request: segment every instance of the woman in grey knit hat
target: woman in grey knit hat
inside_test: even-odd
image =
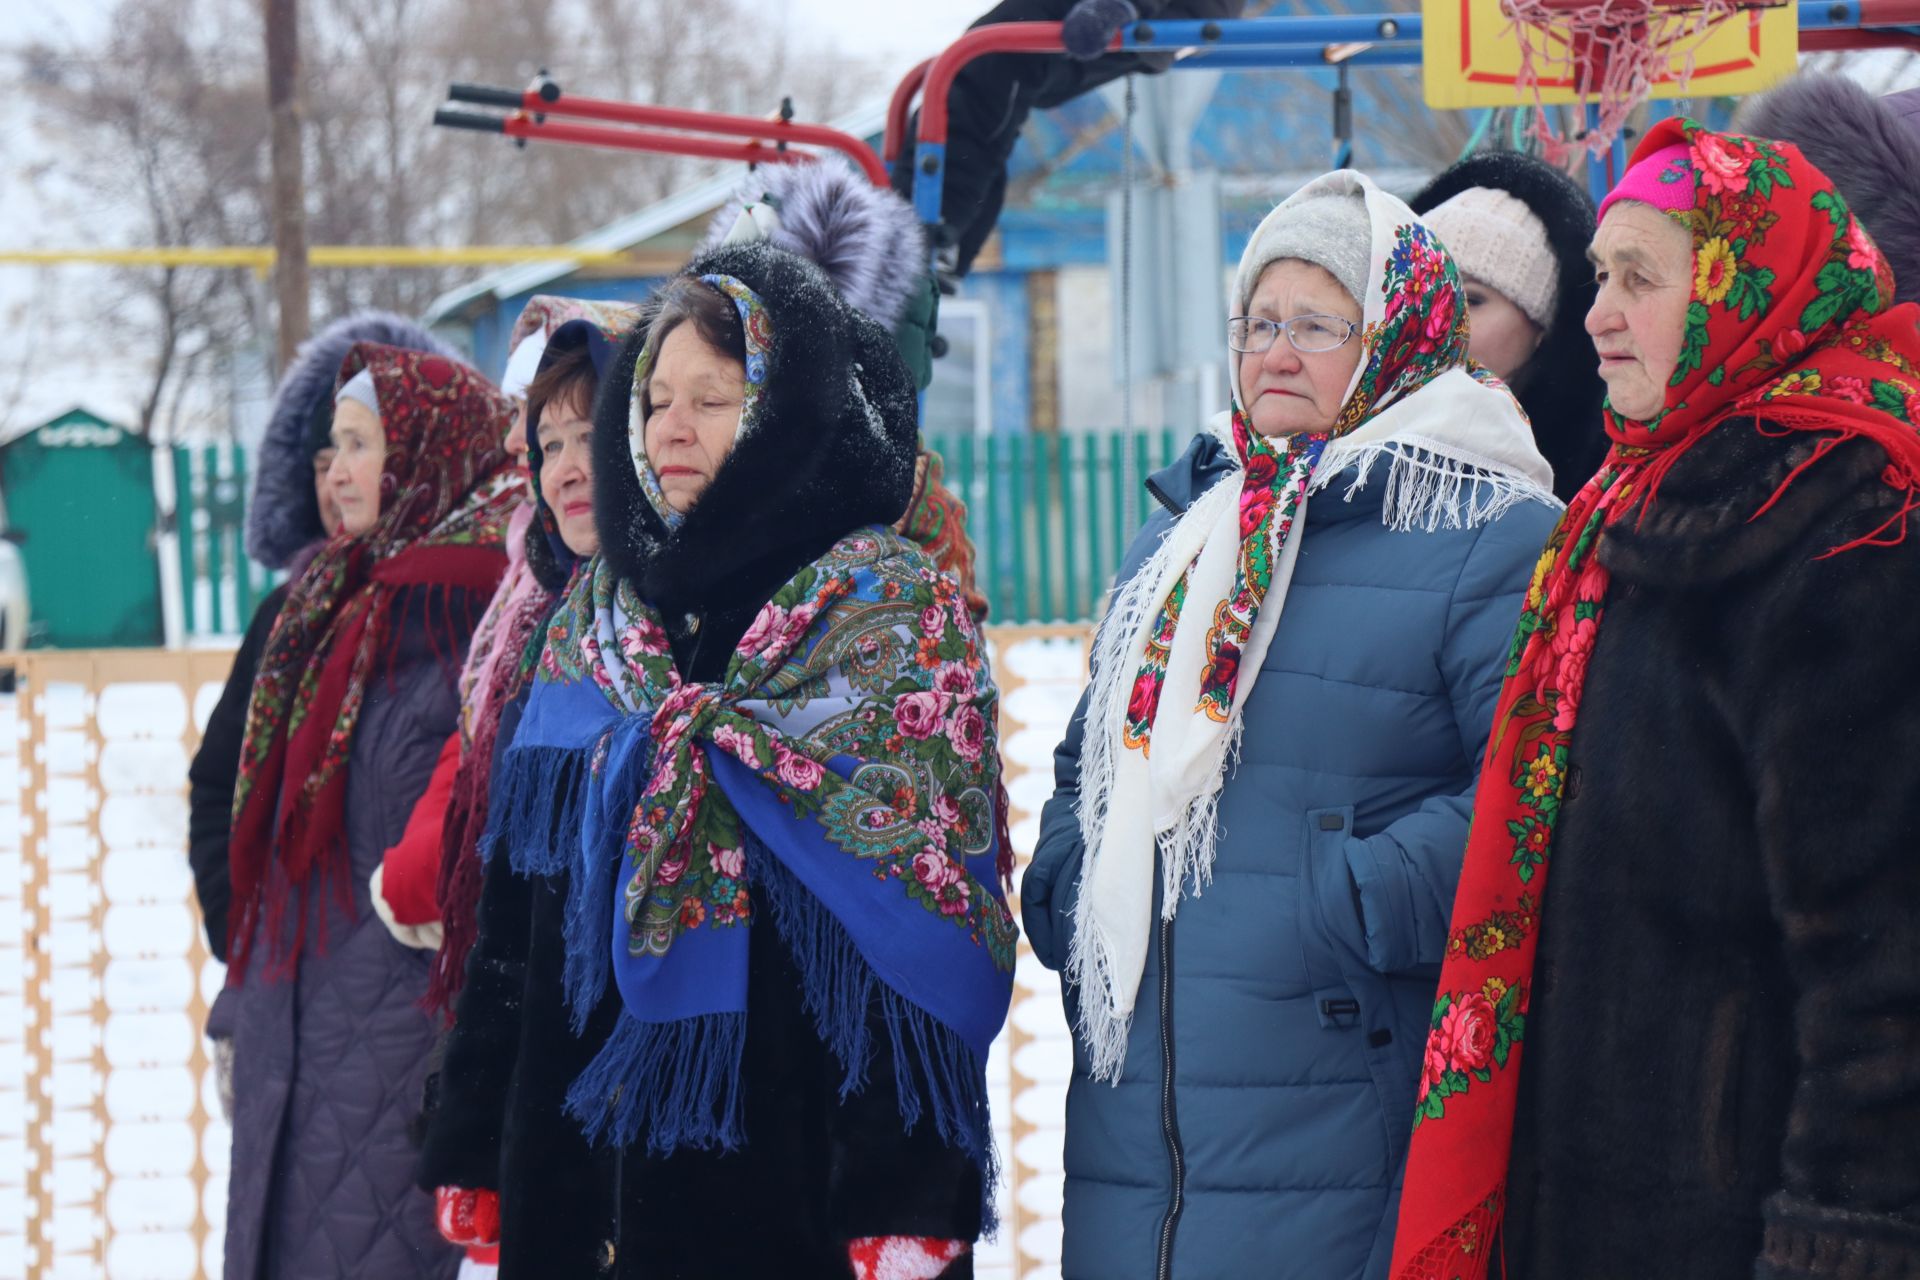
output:
[[[1556,512],[1549,471],[1510,392],[1469,372],[1464,288],[1446,251],[1406,205],[1349,170],[1319,178],[1273,211],[1253,234],[1236,276],[1226,334],[1234,407],[1199,433],[1182,459],[1147,482],[1162,509],[1134,541],[1094,647],[1089,689],[1056,756],[1056,785],[1023,886],[1024,925],[1040,961],[1062,971],[1076,1046],[1065,1143],[1064,1280],[1147,1280],[1170,1276],[1342,1280],[1385,1275],[1397,1193],[1474,783],[1519,597]]]

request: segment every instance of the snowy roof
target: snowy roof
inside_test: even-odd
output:
[[[640,210],[569,242],[569,247],[592,253],[624,252],[718,208],[741,182],[741,169],[730,164],[719,173],[684,188]],[[512,265],[489,273],[470,283],[442,294],[427,308],[422,321],[430,327],[455,316],[482,299],[501,300],[539,290],[582,269],[582,261],[559,259]],[[861,139],[877,137],[884,129],[889,100],[880,97],[829,123],[831,127]]]

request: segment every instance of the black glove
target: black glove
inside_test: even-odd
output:
[[[1129,0],[1078,0],[1063,22],[1063,38],[1068,57],[1081,61],[1091,61],[1106,52],[1117,32],[1138,19],[1138,12]]]

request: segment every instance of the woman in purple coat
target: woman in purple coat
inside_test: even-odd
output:
[[[402,830],[457,719],[455,678],[474,624],[504,568],[503,531],[524,485],[500,446],[511,406],[473,371],[445,357],[361,343],[343,365],[331,436],[336,452],[327,477],[344,526],[295,583],[268,639],[248,709],[229,854],[233,896],[229,980],[215,1019],[234,1044],[234,1141],[227,1220],[226,1275],[244,1280],[364,1276],[406,1280],[452,1277],[460,1255],[438,1238],[429,1198],[412,1187],[413,1150],[409,1137],[436,1028],[422,1008],[429,958],[394,941],[370,908],[366,879]]]

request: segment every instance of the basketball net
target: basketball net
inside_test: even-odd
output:
[[[1746,0],[1501,0],[1501,11],[1511,21],[1506,34],[1520,41],[1520,66],[1515,87],[1533,100],[1533,120],[1528,130],[1550,163],[1562,163],[1579,150],[1598,157],[1610,148],[1632,112],[1663,78],[1675,80],[1683,93],[1693,74],[1695,54],[1722,21],[1764,5]],[[1598,121],[1571,140],[1559,137],[1541,99],[1544,87],[1569,88],[1583,101],[1598,102]]]

